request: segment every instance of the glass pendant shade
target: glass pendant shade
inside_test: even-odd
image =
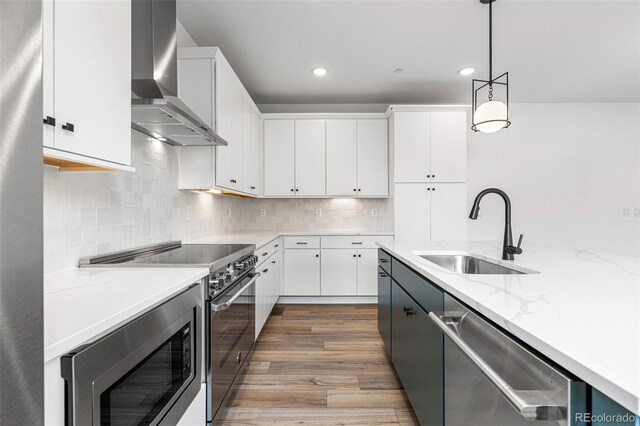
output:
[[[500,101],[492,101],[494,100],[480,104],[475,111],[473,119],[473,124],[476,130],[485,133],[494,133],[506,127],[509,125],[508,114],[508,109],[506,104]]]

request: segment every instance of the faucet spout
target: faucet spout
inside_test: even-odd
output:
[[[477,220],[480,208],[480,203],[484,196],[488,194],[497,194],[502,198],[505,204],[505,227],[503,241],[503,247],[502,260],[514,260],[514,253],[520,254],[522,252],[519,246],[517,248],[513,246],[513,239],[511,225],[511,201],[507,194],[503,191],[497,188],[487,188],[478,194],[475,199],[469,215],[469,219]]]

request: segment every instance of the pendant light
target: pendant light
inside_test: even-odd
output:
[[[489,80],[484,80],[474,79],[472,82],[472,125],[471,129],[476,132],[493,133],[510,126],[509,115],[509,98],[508,71],[493,79],[492,56],[492,3],[496,0],[480,0],[481,3],[489,5]],[[501,94],[504,101],[497,99],[494,89]],[[487,100],[483,101],[479,100],[479,96]]]

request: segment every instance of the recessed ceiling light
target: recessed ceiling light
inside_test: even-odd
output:
[[[467,76],[472,74],[475,72],[475,68],[471,67],[466,67],[459,70],[458,73],[463,76]]]
[[[394,73],[400,74],[401,73],[405,70],[401,68],[398,68],[394,70]]]
[[[325,76],[328,72],[327,69],[321,67],[317,67],[313,69],[312,72],[315,76],[321,77]]]

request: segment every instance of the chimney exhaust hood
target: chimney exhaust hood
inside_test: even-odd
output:
[[[229,144],[182,101],[178,98],[177,81],[177,49],[176,0],[132,0],[132,128],[168,144],[180,146],[194,145],[205,146],[225,146]]]

